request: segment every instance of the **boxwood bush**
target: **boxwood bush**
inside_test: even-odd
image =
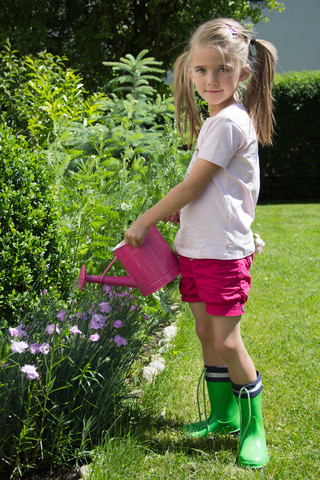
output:
[[[319,183],[320,177],[319,137],[320,125],[319,109],[320,105],[320,71],[305,71],[303,72],[291,72],[276,76],[274,88],[276,128],[276,133],[273,146],[261,149],[260,153],[261,169],[261,187],[260,202],[311,202],[318,201],[320,197]]]
[[[15,137],[9,127],[0,124],[0,319],[2,326],[6,323],[14,323],[24,311],[24,307],[31,296],[37,296],[41,291],[51,285],[59,287],[68,283],[70,269],[66,260],[67,247],[64,243],[59,223],[59,212],[50,185],[50,178],[44,166],[41,155],[29,148],[28,144],[23,137]]]

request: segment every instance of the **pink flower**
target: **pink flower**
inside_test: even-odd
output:
[[[65,310],[61,310],[57,315],[56,317],[61,321],[63,320],[66,313],[66,312]]]
[[[28,337],[28,335],[25,330],[23,330],[21,326],[17,326],[19,327],[11,328],[10,326],[9,331],[9,332],[11,336],[18,337],[18,338],[23,336]]]
[[[104,327],[105,325],[105,323],[106,317],[98,314],[94,314],[92,317],[91,322],[89,326],[94,329],[100,329]]]
[[[59,334],[60,332],[60,328],[59,326],[54,324],[51,324],[47,326],[45,330],[49,335],[53,334],[54,330],[55,331]]]
[[[109,303],[107,302],[103,302],[99,304],[100,310],[101,312],[105,313],[109,313],[112,309]]]
[[[43,355],[47,355],[48,354],[50,350],[50,346],[49,344],[45,342],[46,343],[44,343],[40,345],[39,346],[39,352],[45,354]]]
[[[82,334],[82,333],[81,329],[80,331],[77,325],[75,325],[70,328],[70,333],[75,334]]]
[[[117,345],[118,347],[122,346],[126,346],[128,344],[126,340],[122,337],[118,335],[116,335],[113,340]]]
[[[89,337],[92,342],[95,342],[99,340],[100,338],[100,336],[97,332],[96,334],[89,335],[91,336]]]
[[[29,346],[29,350],[31,354],[35,354],[39,353],[40,349],[39,351],[40,344],[36,343],[34,343]]]
[[[13,341],[11,346],[10,349],[13,352],[19,353],[23,353],[28,347],[28,343],[23,341]]]
[[[25,364],[22,368],[21,366],[21,371],[26,374],[27,378],[27,379],[31,380],[35,379],[39,377],[39,375],[34,365]]]
[[[114,328],[121,328],[123,325],[122,321],[120,320],[116,320],[113,325]]]

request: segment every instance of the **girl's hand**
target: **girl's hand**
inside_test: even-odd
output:
[[[138,246],[143,244],[146,236],[150,228],[151,227],[146,227],[139,217],[128,229],[125,233],[125,240],[126,244],[129,244],[135,247],[139,247]]]
[[[165,223],[170,222],[174,223],[175,224],[180,223],[180,210],[174,213],[169,216],[165,217],[163,220]]]

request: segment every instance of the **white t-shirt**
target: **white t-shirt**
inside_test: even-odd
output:
[[[254,126],[244,106],[239,104],[232,104],[221,111],[216,115],[207,119],[203,125],[199,134],[197,145],[186,175],[190,172],[196,159],[200,158],[220,166],[200,195],[181,210],[180,217],[180,228],[176,236],[174,244],[176,251],[183,256],[195,258],[226,259],[224,260],[244,258],[254,252],[254,242],[251,226],[258,197],[260,182],[258,144]]]

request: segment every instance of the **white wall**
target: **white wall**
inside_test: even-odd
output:
[[[284,71],[295,70],[299,71],[304,70],[320,70],[320,0],[282,0],[285,6],[285,11],[281,12],[275,11],[264,11],[265,15],[271,20],[267,23],[259,23],[254,26],[256,37],[271,41],[276,47],[278,51],[278,64],[277,71],[280,73]]]

